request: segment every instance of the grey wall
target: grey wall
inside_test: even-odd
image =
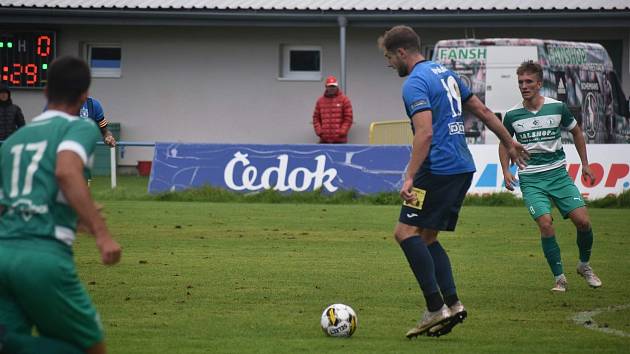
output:
[[[312,129],[311,116],[315,101],[323,91],[322,81],[279,81],[279,45],[285,44],[322,46],[322,77],[329,74],[340,75],[338,28],[136,27],[107,27],[65,26],[57,30],[58,54],[80,55],[83,43],[119,43],[122,48],[122,78],[94,78],[90,93],[103,103],[109,121],[121,123],[123,141],[166,141],[232,143],[316,143]],[[403,81],[386,63],[376,44],[376,38],[387,28],[361,28],[350,25],[347,32],[348,50],[347,94],[351,98],[355,112],[355,123],[349,135],[350,143],[367,144],[370,122],[405,118],[399,89]],[[624,58],[622,78],[625,91],[630,95],[630,75],[628,58],[630,29],[591,29],[584,31],[539,28],[534,30],[504,29],[475,29],[475,37],[529,37],[567,39],[620,39],[624,41]],[[41,91],[15,91],[13,97],[29,118],[40,113],[45,102]],[[424,43],[434,43],[440,39],[465,37],[464,29],[418,29]],[[121,164],[135,165],[136,160],[152,159],[152,149],[129,148]]]

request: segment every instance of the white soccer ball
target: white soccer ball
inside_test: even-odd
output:
[[[343,304],[332,304],[323,311],[320,324],[323,331],[327,336],[340,337],[350,337],[355,331],[357,327],[357,316],[354,310],[350,306]]]

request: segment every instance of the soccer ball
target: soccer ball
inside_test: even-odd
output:
[[[320,322],[322,330],[327,336],[340,337],[350,337],[355,331],[357,327],[357,316],[354,310],[350,306],[343,304],[334,304],[327,307],[322,313]]]

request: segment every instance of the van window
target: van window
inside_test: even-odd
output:
[[[609,81],[611,85],[613,101],[613,108],[614,112],[618,114],[626,117],[630,116],[628,110],[628,106],[625,95],[622,89],[617,75],[615,72],[611,72],[610,75]]]

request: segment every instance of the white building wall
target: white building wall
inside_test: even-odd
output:
[[[316,143],[310,118],[316,100],[323,92],[323,81],[279,81],[280,44],[322,45],[322,77],[340,74],[338,28],[203,27],[111,27],[64,26],[57,31],[58,55],[79,55],[84,43],[119,43],[122,48],[122,78],[94,78],[90,93],[103,103],[107,119],[121,123],[122,139],[128,141],[172,141],[222,143]],[[353,27],[351,23],[347,32],[347,93],[352,101],[355,113],[355,123],[349,135],[349,143],[364,144],[368,142],[370,122],[405,118],[401,100],[401,85],[403,81],[386,63],[376,44],[376,39],[387,28],[371,28]],[[602,29],[583,31],[572,29],[495,29],[475,29],[476,37],[530,37],[568,39],[620,39],[624,41],[623,85],[626,93],[630,95],[630,65],[628,61],[630,29]],[[40,113],[45,104],[42,91],[16,91],[13,95],[14,101],[22,107],[28,119]],[[464,29],[433,29],[417,29],[424,43],[432,44],[441,39],[465,37]],[[152,159],[152,149],[129,148],[120,164],[135,165],[136,161]]]

